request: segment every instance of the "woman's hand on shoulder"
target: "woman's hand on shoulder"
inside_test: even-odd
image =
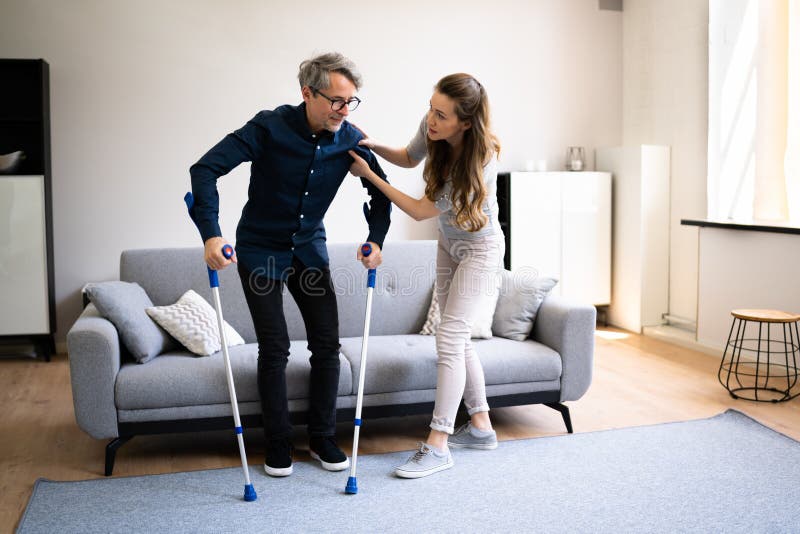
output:
[[[355,124],[351,122],[350,124],[359,132],[361,133],[363,137],[358,143],[359,145],[364,146],[372,150],[378,143],[374,139],[370,138],[368,134],[363,130]]]

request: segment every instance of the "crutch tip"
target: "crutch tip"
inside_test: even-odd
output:
[[[356,477],[349,477],[346,485],[345,492],[347,494],[357,494],[358,491]]]
[[[249,485],[245,485],[244,494],[244,501],[251,502],[257,500],[257,494],[252,484],[247,484]]]

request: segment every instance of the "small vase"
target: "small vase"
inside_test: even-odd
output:
[[[585,156],[583,147],[573,146],[568,147],[566,161],[566,169],[569,171],[582,171],[584,168]]]

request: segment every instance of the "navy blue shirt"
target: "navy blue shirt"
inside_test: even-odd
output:
[[[312,133],[307,123],[305,102],[297,106],[284,105],[271,111],[262,111],[241,128],[225,137],[190,168],[196,222],[203,240],[222,235],[218,221],[219,199],[215,181],[243,162],[252,162],[248,198],[236,231],[236,252],[239,263],[248,271],[257,271],[273,279],[285,279],[294,255],[307,267],[327,267],[329,262],[323,218],[353,162],[347,150],[353,150],[366,160],[374,172],[385,180],[386,176],[373,153],[357,143],[364,136],[345,120],[337,132]],[[374,185],[362,178],[362,183],[372,199],[364,208],[369,228],[367,240],[382,246],[390,224],[391,202]],[[362,216],[360,208],[353,216]]]

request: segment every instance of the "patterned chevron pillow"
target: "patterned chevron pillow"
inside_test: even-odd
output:
[[[207,356],[221,350],[216,311],[205,299],[193,290],[188,290],[174,305],[152,307],[146,308],[147,314],[190,351],[201,356]],[[228,346],[240,345],[246,343],[243,339],[226,321],[224,325]]]

